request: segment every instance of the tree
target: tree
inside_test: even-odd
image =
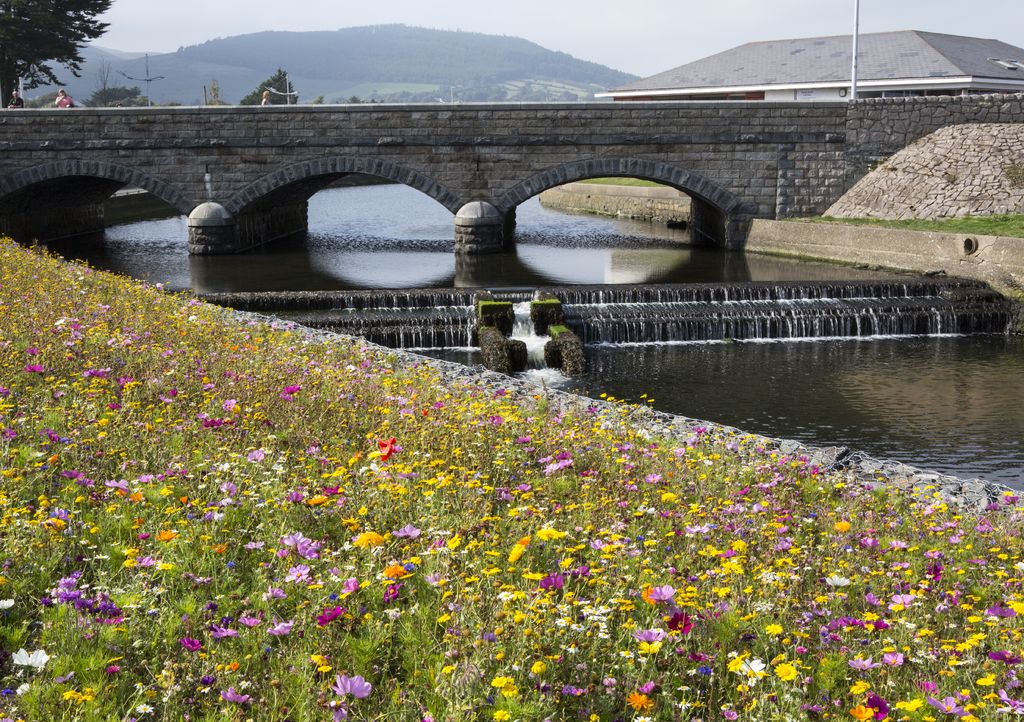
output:
[[[51,64],[62,65],[77,77],[83,60],[79,52],[84,44],[101,36],[108,27],[107,23],[98,22],[95,18],[110,9],[113,0],[0,0],[0,97],[6,99],[18,84],[18,79],[23,78],[28,89],[45,84],[59,84],[59,80]]]
[[[270,90],[270,104],[285,104],[297,102],[297,94],[287,78],[287,74],[284,70],[279,68],[276,73],[261,83],[256,89],[241,100],[239,105],[261,105],[263,90]]]
[[[147,99],[141,95],[140,87],[108,86],[93,92],[86,104],[91,107],[115,107],[144,106],[148,104]]]

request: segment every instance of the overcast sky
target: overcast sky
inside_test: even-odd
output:
[[[505,3],[457,0],[380,0],[373,2],[346,0],[116,0],[103,19],[111,25],[96,45],[125,51],[168,52],[211,39],[268,30],[306,31],[391,23],[523,37],[544,47],[645,77],[749,41],[852,33],[854,0],[541,0],[517,0]],[[997,39],[1024,48],[1024,0],[861,0],[861,33],[912,29]]]

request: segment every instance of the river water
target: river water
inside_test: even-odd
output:
[[[1024,339],[998,336],[686,344],[587,347],[588,375],[569,380],[552,371],[527,372],[538,382],[597,397],[601,393],[637,401],[652,399],[654,408],[738,427],[748,431],[821,445],[839,444],[930,470],[1024,486]],[[377,288],[520,287],[551,285],[867,279],[885,277],[881,272],[674,246],[686,240],[686,232],[649,224],[560,213],[543,209],[534,198],[519,207],[516,253],[457,261],[452,251],[452,214],[429,198],[401,185],[330,189],[310,199],[310,233],[304,241],[285,241],[249,254],[224,257],[188,257],[185,218],[177,217],[111,227],[100,244],[73,243],[56,250],[106,269],[196,292]],[[467,363],[477,363],[476,355],[462,348],[428,353]]]

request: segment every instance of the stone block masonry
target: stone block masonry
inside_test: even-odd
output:
[[[922,135],[946,124],[972,122],[1023,122],[1020,96],[972,96],[840,103],[690,102],[627,103],[308,106],[19,110],[0,113],[0,219],[41,219],[76,205],[95,204],[125,185],[144,189],[187,215],[205,201],[219,205],[234,224],[220,251],[235,252],[286,233],[305,230],[304,205],[311,195],[347,174],[360,173],[408,185],[432,197],[455,214],[473,201],[490,204],[502,218],[502,234],[512,232],[516,206],[546,189],[587,178],[623,176],[648,179],[679,189],[692,198],[691,220],[700,236],[730,249],[742,248],[752,218],[783,218],[820,214],[857,180],[880,153],[887,156]],[[473,236],[465,249],[492,250],[497,240]],[[206,235],[201,246],[205,253],[219,251]],[[280,207],[290,209],[282,218],[271,218]]]

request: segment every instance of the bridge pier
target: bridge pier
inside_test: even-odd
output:
[[[188,218],[189,240],[189,254],[194,255],[222,255],[239,253],[287,236],[306,232],[308,228],[308,203],[303,200],[271,207],[250,209],[234,217],[222,205],[212,202],[204,203],[194,209]]]
[[[505,219],[502,215],[492,204],[481,201],[473,201],[463,206],[455,216],[455,250],[457,254],[477,254],[498,253],[506,249],[503,232]]]

